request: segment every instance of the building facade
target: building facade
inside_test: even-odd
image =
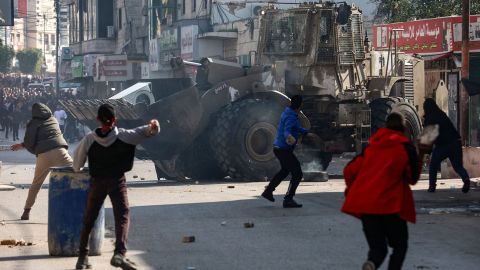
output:
[[[462,46],[462,20],[461,16],[446,17],[379,25],[374,26],[373,31],[374,38],[373,45],[376,49],[388,49],[390,42],[395,42],[399,50],[406,53],[420,55],[425,61],[425,95],[436,99],[438,103],[444,103],[443,109],[447,112],[450,118],[455,125],[459,124],[458,103],[462,76],[461,72],[462,62],[461,52]],[[470,70],[469,74],[471,79],[480,79],[480,15],[471,15],[470,20]],[[469,144],[473,146],[480,146],[480,95],[470,97],[469,108]],[[396,34],[392,36],[392,29],[404,29]]]

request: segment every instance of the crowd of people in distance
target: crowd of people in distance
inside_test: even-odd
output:
[[[44,104],[53,109],[59,108],[58,100],[65,99],[74,99],[75,97],[71,92],[65,91],[56,92],[51,86],[47,86],[40,88],[33,88],[28,86],[37,81],[40,85],[41,79],[36,77],[31,78],[25,77],[21,77],[17,75],[0,75],[0,138],[11,139],[14,141],[20,140],[19,135],[19,130],[25,127],[27,122],[31,117],[31,109],[33,104],[38,102]],[[62,131],[69,141],[80,139],[76,136],[78,123],[71,117],[66,116],[66,122]]]

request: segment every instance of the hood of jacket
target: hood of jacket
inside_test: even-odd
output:
[[[374,147],[384,147],[395,146],[399,144],[409,143],[407,142],[411,141],[405,136],[403,132],[398,131],[386,128],[381,128],[370,138],[369,142],[369,146]]]
[[[50,109],[45,104],[41,103],[34,103],[32,107],[32,118],[43,119],[47,119],[51,117],[52,115],[52,113]]]
[[[119,131],[117,127],[114,127],[111,131],[106,134],[102,134],[101,129],[102,128],[97,128],[93,134],[93,137],[95,141],[99,144],[104,147],[108,147],[114,143],[117,139],[118,137]]]
[[[288,116],[294,117],[298,117],[298,113],[296,111],[289,107],[285,107],[287,108],[284,111],[284,113]]]

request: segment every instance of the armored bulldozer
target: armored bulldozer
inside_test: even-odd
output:
[[[135,88],[143,91],[127,89],[108,100],[64,101],[63,105],[77,118],[94,126],[96,109],[101,102],[109,102],[118,108],[120,126],[132,127],[157,117],[161,124],[161,132],[159,136],[147,141],[138,148],[136,157],[154,160],[158,178],[171,178],[218,179],[228,176],[235,179],[262,180],[276,172],[279,167],[272,150],[280,114],[289,103],[289,95],[303,94],[305,102],[303,112],[300,116],[303,125],[319,135],[322,141],[301,145],[298,150],[303,161],[320,160],[325,170],[333,153],[360,151],[365,145],[370,135],[383,125],[388,114],[393,110],[402,112],[406,117],[409,135],[415,138],[420,132],[421,124],[414,102],[413,80],[409,78],[418,60],[408,59],[402,54],[387,52],[369,52],[365,43],[361,11],[351,5],[330,3],[311,3],[284,10],[268,5],[261,12],[261,21],[256,64],[250,67],[215,59],[205,58],[198,63],[187,62],[180,59],[172,59],[171,66],[178,75],[189,65],[197,68],[195,81],[187,77],[181,78],[147,80]]]

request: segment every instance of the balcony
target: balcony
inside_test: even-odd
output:
[[[74,43],[70,45],[75,55],[96,54],[112,54],[116,52],[117,44],[116,39],[95,39],[93,40],[83,41],[78,43]]]
[[[223,40],[234,39],[238,39],[238,32],[236,31],[217,31],[215,32],[209,32],[203,33],[198,35],[198,39],[210,39]]]

